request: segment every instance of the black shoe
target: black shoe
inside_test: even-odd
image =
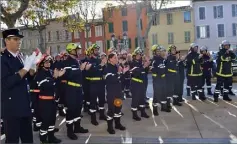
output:
[[[54,136],[54,132],[48,132],[48,143],[61,143],[62,141]]]
[[[99,120],[106,120],[106,118],[105,114],[104,109],[99,110],[100,112]]]
[[[153,114],[154,116],[158,116],[159,115],[158,111],[158,107],[157,106],[153,106]]]
[[[137,115],[137,111],[132,111],[133,119],[137,121],[141,121],[141,118]]]
[[[47,144],[48,143],[47,136],[48,138],[48,134],[41,135],[41,132],[39,136],[40,140],[40,143],[43,144]]]
[[[167,112],[171,112],[172,107],[171,104],[171,98],[167,98],[166,102],[166,106]]]
[[[147,118],[151,117],[146,113],[145,108],[146,107],[142,108],[141,109],[141,117]]]
[[[115,131],[113,127],[113,119],[111,120],[107,120],[108,129],[107,130],[109,134],[115,134]]]
[[[73,132],[73,124],[66,124],[67,128],[67,135],[69,139],[73,140],[77,140],[78,139],[77,135]]]
[[[196,96],[194,94],[192,97],[192,100],[196,100]]]
[[[96,112],[92,113],[91,114],[91,124],[95,125],[96,126],[99,124],[96,119]]]
[[[204,95],[203,97],[199,97],[199,98],[201,101],[205,101],[206,99],[206,97]]]
[[[178,100],[180,101],[178,102],[184,102],[184,100],[181,95]]]
[[[229,95],[234,96],[235,96],[235,95],[232,90],[229,90]]]
[[[231,99],[227,96],[222,98],[224,99],[222,100],[228,101],[232,101],[232,99]]]
[[[118,129],[122,131],[123,131],[127,129],[122,125],[120,120],[121,120],[120,116],[119,118],[115,118],[115,129]]]
[[[218,102],[218,98],[216,97],[214,97],[214,102],[218,103],[216,102]]]
[[[55,128],[54,130],[55,134],[57,132],[59,132],[59,128]]]
[[[80,124],[81,120],[76,121],[78,122],[74,122],[74,133],[87,133],[90,131],[88,129],[84,129],[83,126],[82,128]]]
[[[171,109],[167,107],[167,103],[161,103],[161,111],[167,112],[171,112]]]
[[[173,105],[181,106],[183,105],[179,102],[178,97],[173,97]]]

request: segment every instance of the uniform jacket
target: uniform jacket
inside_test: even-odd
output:
[[[211,57],[207,55],[203,55],[203,63],[201,65],[203,73],[206,74],[210,73],[211,75],[211,70],[213,66],[213,61],[210,61],[210,59]]]
[[[134,78],[141,80],[144,80],[145,78],[144,73],[145,75],[145,69],[143,68],[142,61],[134,60],[133,60],[131,64],[130,69],[131,77]]]
[[[31,116],[30,100],[30,96],[28,88],[28,82],[27,78],[29,78],[29,74],[24,77],[22,79],[18,73],[19,69],[20,70],[24,67],[20,60],[16,57],[14,57],[11,53],[6,50],[4,50],[1,54],[1,89],[2,87],[1,94],[1,100],[2,116],[5,117],[20,117]]]
[[[165,77],[166,72],[165,59],[159,56],[155,56],[153,57],[152,66],[152,72],[153,78],[160,78]]]
[[[174,55],[169,55],[166,60],[166,68],[168,73],[177,73],[178,70],[176,56]]]
[[[200,76],[202,75],[201,64],[203,60],[201,59],[203,58],[199,58],[199,54],[195,52],[190,52],[187,56],[186,58],[187,62],[186,60],[187,68],[187,75],[190,76]]]
[[[101,66],[100,63],[101,65],[101,59],[95,58],[92,57],[92,59],[91,57],[89,63],[93,65],[91,67],[88,71],[89,73],[89,77],[92,78],[101,78],[102,80],[105,66]],[[98,82],[98,80],[91,80],[91,82]]]

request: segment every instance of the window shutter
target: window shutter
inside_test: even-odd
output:
[[[210,38],[210,29],[209,25],[207,26],[206,27],[206,32],[207,38]]]
[[[197,34],[197,38],[200,38],[200,26],[197,26],[196,29]]]
[[[236,32],[236,28],[237,24],[235,23],[232,24],[233,36],[236,36],[237,35]]]
[[[140,23],[141,31],[143,29],[142,20],[143,19],[140,19]]]
[[[111,48],[110,47],[110,40],[107,40],[107,49]]]
[[[215,20],[217,17],[217,7],[215,5],[213,9],[214,16]]]
[[[223,6],[220,6],[220,12],[221,14],[220,18],[223,18]]]
[[[138,46],[138,38],[136,36],[135,41],[135,48],[139,47]]]
[[[131,49],[131,38],[129,38],[129,43],[128,41],[129,49]]]
[[[235,13],[236,9],[235,4],[232,4],[232,16],[235,17]]]

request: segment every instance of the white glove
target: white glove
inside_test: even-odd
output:
[[[36,57],[30,69],[32,69],[36,71],[37,66],[36,65],[41,59],[42,55],[41,51]]]
[[[33,64],[36,58],[36,54],[34,51],[32,55],[28,57],[27,55],[26,58],[24,62],[24,68],[22,69],[26,69],[24,70],[29,71]]]

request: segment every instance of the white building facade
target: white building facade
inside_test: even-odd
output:
[[[237,48],[237,1],[199,1],[195,2],[195,0],[192,4],[192,6],[194,10],[194,16],[195,22],[194,20],[195,30],[195,42],[201,46],[207,46],[209,50],[213,51],[217,51],[220,43],[224,40],[227,40],[231,42],[233,48]]]

